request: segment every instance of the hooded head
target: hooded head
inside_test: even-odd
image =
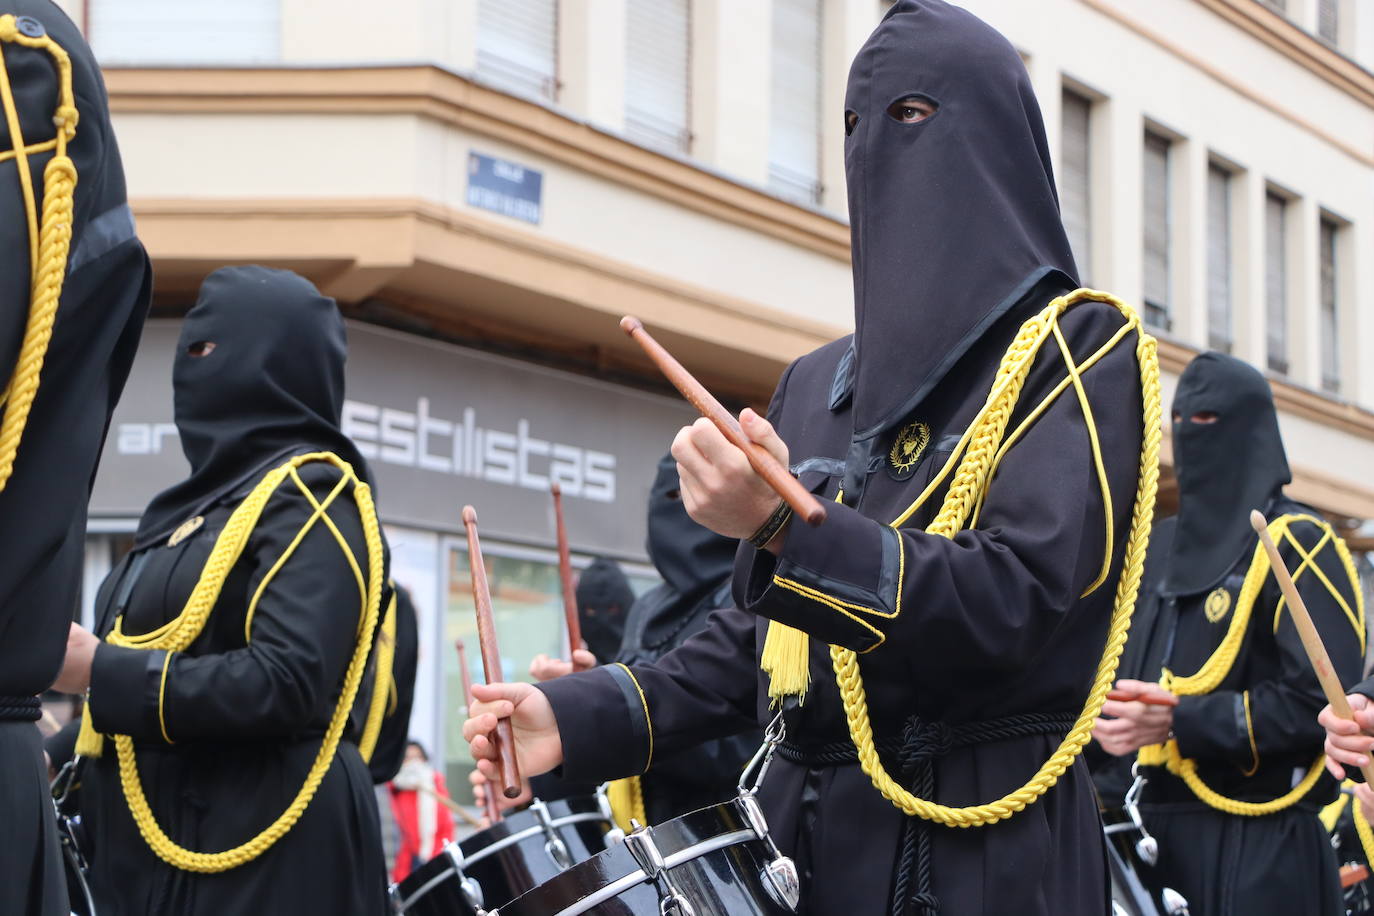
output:
[[[155,497],[140,525],[139,541],[157,537],[163,529],[177,525],[203,503],[235,486],[275,457],[310,449],[333,451],[351,464],[362,479],[370,479],[366,463],[339,427],[344,397],[345,329],[334,300],[320,294],[310,282],[291,272],[252,266],[219,269],[205,278],[197,302],[184,321],[173,366],[174,418],[191,473],[188,479]]]
[[[852,241],[855,311],[854,419],[856,440],[871,439],[902,421],[987,328],[1021,300],[1036,281],[1057,268],[1070,289],[1076,270],[1061,219],[1041,115],[1022,60],[1004,37],[970,13],[940,0],[898,0],[861,49],[851,67],[846,95],[845,159]]]
[[[716,586],[732,572],[738,541],[718,535],[692,520],[685,509],[680,492],[680,482],[676,463],[671,455],[666,455],[659,462],[656,476],[649,495],[647,551],[655,568],[669,586],[684,597],[695,597]]]
[[[575,591],[578,608],[581,633],[590,651],[603,663],[614,660],[618,652],[623,636],[627,615],[634,602],[634,594],[624,573],[614,561],[600,556],[580,573]]]
[[[1205,353],[1192,360],[1180,378],[1173,402],[1173,435],[1174,469],[1179,483],[1179,512],[1164,589],[1171,594],[1191,594],[1214,587],[1243,555],[1253,548],[1255,537],[1248,518],[1251,510],[1263,510],[1291,479],[1270,388],[1263,376],[1244,361],[1216,352]]]

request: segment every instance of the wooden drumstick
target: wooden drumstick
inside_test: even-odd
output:
[[[582,645],[578,609],[571,567],[569,544],[564,519],[560,486],[555,480],[550,486],[554,506],[556,535],[559,563],[559,569],[567,631],[569,639],[569,656],[571,661],[573,655]],[[574,660],[574,670],[579,670]]]
[[[725,437],[745,454],[754,470],[791,506],[796,515],[812,526],[819,526],[826,519],[826,510],[823,504],[800,484],[767,450],[748,439],[734,417],[670,354],[644,329],[642,322],[631,316],[624,316],[620,323],[621,328],[636,341],[664,375],[703,416],[712,421]]]
[[[460,639],[455,640],[455,646],[458,656],[465,702],[470,709],[473,702],[472,691],[472,683],[469,669],[466,661],[464,640]],[[502,817],[499,805],[494,793],[489,786],[484,792],[485,804],[485,812],[490,823],[494,824],[500,821]]]
[[[488,582],[482,557],[477,529],[477,517],[472,505],[463,507],[462,518],[466,529],[480,652],[487,684],[501,680],[501,670]],[[512,725],[508,718],[498,719],[496,728],[490,737],[498,757],[503,792],[507,798],[517,798],[521,792],[521,782],[516,757]]]
[[[1269,557],[1273,573],[1285,597],[1296,628],[1319,681],[1335,714],[1350,721],[1356,721],[1353,712],[1321,638],[1281,556],[1268,530],[1268,524],[1262,513],[1256,510],[1251,513],[1250,520]],[[1367,783],[1374,786],[1374,764],[1365,764],[1360,769]]]

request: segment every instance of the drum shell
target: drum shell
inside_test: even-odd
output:
[[[716,838],[732,834],[749,835],[738,842],[671,867],[668,871],[674,887],[688,899],[696,916],[792,916],[793,911],[772,899],[762,872],[773,856],[767,844],[756,837],[747,821],[733,802],[694,811],[653,828],[652,839],[665,858]],[[522,895],[500,909],[500,916],[554,916],[584,898],[639,870],[639,866],[625,843],[616,841],[611,847]],[[652,883],[641,883],[584,911],[595,916],[660,916],[660,895]]]
[[[527,809],[510,814],[501,821],[457,843],[461,855],[463,875],[480,885],[484,908],[493,909],[560,873],[564,868],[547,849],[548,835],[535,809]],[[395,894],[398,906],[431,882],[438,882],[403,910],[409,916],[476,916],[463,893],[454,866],[455,857],[443,852],[421,866],[399,884]],[[612,825],[601,817],[601,808],[595,797],[581,797],[545,803],[548,816],[572,863],[585,861],[606,847],[605,835]],[[558,823],[570,818],[577,819],[572,823]],[[502,842],[507,844],[492,852]]]

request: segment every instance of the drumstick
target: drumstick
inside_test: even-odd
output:
[[[1140,702],[1146,705],[1164,706],[1173,707],[1179,705],[1179,698],[1173,695],[1163,696],[1152,694],[1135,694],[1122,689],[1114,689],[1107,693],[1106,699],[1123,702]]]
[[[501,669],[489,589],[482,557],[477,529],[477,517],[472,505],[463,507],[462,518],[466,529],[480,652],[483,664],[485,681],[490,684],[501,679]],[[513,731],[509,718],[500,718],[490,738],[497,754],[503,791],[507,798],[517,798],[521,792],[521,781],[516,758]]]
[[[727,440],[744,452],[752,467],[793,510],[802,519],[811,526],[819,526],[826,518],[826,508],[764,448],[748,439],[733,416],[669,353],[644,329],[642,322],[631,316],[624,316],[620,323],[621,328],[637,342],[664,375],[702,415],[713,422]]]
[[[441,795],[433,788],[421,785],[417,790],[431,796],[441,804],[453,812],[459,814],[469,825],[479,829],[483,829],[481,822],[462,806],[450,799]],[[492,798],[491,793],[487,792],[487,797]]]
[[[1354,715],[1320,636],[1281,556],[1268,530],[1268,525],[1262,513],[1253,510],[1249,518],[1269,557],[1272,570],[1286,600],[1296,628],[1319,681],[1335,715],[1354,722]],[[1374,785],[1374,763],[1359,767],[1369,785]]]
[[[465,702],[470,709],[473,701],[472,694],[472,684],[470,674],[465,655],[465,645],[463,639],[456,639],[455,646],[458,656]],[[489,789],[484,792],[485,802],[485,812],[490,823],[495,824],[502,819],[500,808],[494,792]]]
[[[582,644],[577,603],[572,575],[569,544],[563,514],[560,485],[555,481],[550,486],[554,505],[556,534],[559,562],[559,571],[569,643],[570,660]],[[575,661],[572,666],[577,670]]]

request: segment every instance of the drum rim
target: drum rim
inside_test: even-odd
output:
[[[759,840],[753,829],[743,828],[701,840],[663,857],[665,868],[670,870],[719,850]],[[579,916],[592,908],[618,896],[628,890],[650,880],[649,875],[641,868],[637,868],[570,905],[549,915],[552,916]],[[491,912],[490,916],[501,916],[500,909]],[[510,903],[516,903],[525,895],[521,895]],[[594,855],[588,862],[596,860]]]

